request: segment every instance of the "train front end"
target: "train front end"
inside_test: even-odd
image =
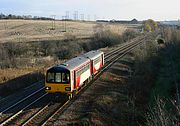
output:
[[[59,66],[55,66],[47,70],[45,84],[45,89],[47,93],[52,94],[70,94],[71,92],[71,80],[70,71],[64,67],[60,65]]]

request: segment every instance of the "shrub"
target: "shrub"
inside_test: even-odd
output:
[[[158,26],[157,22],[153,21],[155,20],[149,19],[145,21],[144,20],[143,25],[144,31],[151,32],[157,31],[155,30],[159,27]]]
[[[82,49],[79,44],[78,44],[74,42],[68,42],[67,44],[67,41],[65,45],[65,43],[60,43],[59,42],[58,47],[56,51],[56,56],[60,59],[66,59],[71,58],[77,55],[82,52]]]
[[[76,40],[76,36],[70,33],[65,33],[64,35],[64,39],[65,43],[67,41],[72,41]]]
[[[137,37],[138,34],[135,30],[131,29],[127,29],[127,30],[123,32],[122,37],[124,42],[129,41],[129,40],[134,38]]]
[[[89,51],[90,50],[102,48],[110,46],[113,46],[117,44],[122,43],[122,36],[117,33],[112,32],[109,28],[110,27],[105,26],[101,24],[99,24],[95,26],[93,30],[94,30],[94,35],[93,33],[91,41],[87,42],[82,44],[82,46],[85,51]]]

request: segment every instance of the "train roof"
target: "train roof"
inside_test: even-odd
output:
[[[94,50],[89,52],[88,52],[77,57],[71,59],[67,61],[62,64],[59,64],[48,69],[48,71],[62,71],[69,70],[71,71],[77,68],[82,65],[87,63],[90,62],[90,58],[92,60],[96,58],[102,54],[103,54],[103,52],[98,50]]]
[[[64,67],[62,67],[58,65],[57,65],[55,66],[54,66],[48,69],[47,72],[64,72],[69,70]]]
[[[103,54],[103,52],[98,50],[95,50],[88,52],[82,55],[86,57],[86,58],[90,58],[92,60],[96,58],[102,54]]]
[[[70,71],[75,69],[84,64],[88,63],[90,60],[84,57],[80,56],[79,56],[77,57],[76,57],[67,61],[62,64],[56,66],[56,67],[60,67],[70,70]]]

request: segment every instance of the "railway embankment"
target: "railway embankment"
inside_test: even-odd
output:
[[[132,78],[131,85],[129,89],[130,93],[134,98],[136,109],[140,114],[137,120],[140,124],[144,124],[152,126],[153,125],[179,125],[178,123],[180,111],[178,102],[179,88],[180,87],[179,80],[180,79],[179,74],[179,51],[180,46],[179,45],[180,41],[179,35],[179,31],[169,31],[168,34],[171,35],[167,39],[167,32],[161,33],[165,39],[164,44],[160,44],[154,43],[155,44],[149,42],[145,44],[134,52],[136,58],[134,75]]]

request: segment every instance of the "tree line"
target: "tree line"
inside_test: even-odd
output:
[[[3,19],[18,19],[31,20],[55,20],[52,18],[47,17],[43,17],[28,15],[20,15],[8,14],[6,15],[2,13],[0,15],[0,20]]]

